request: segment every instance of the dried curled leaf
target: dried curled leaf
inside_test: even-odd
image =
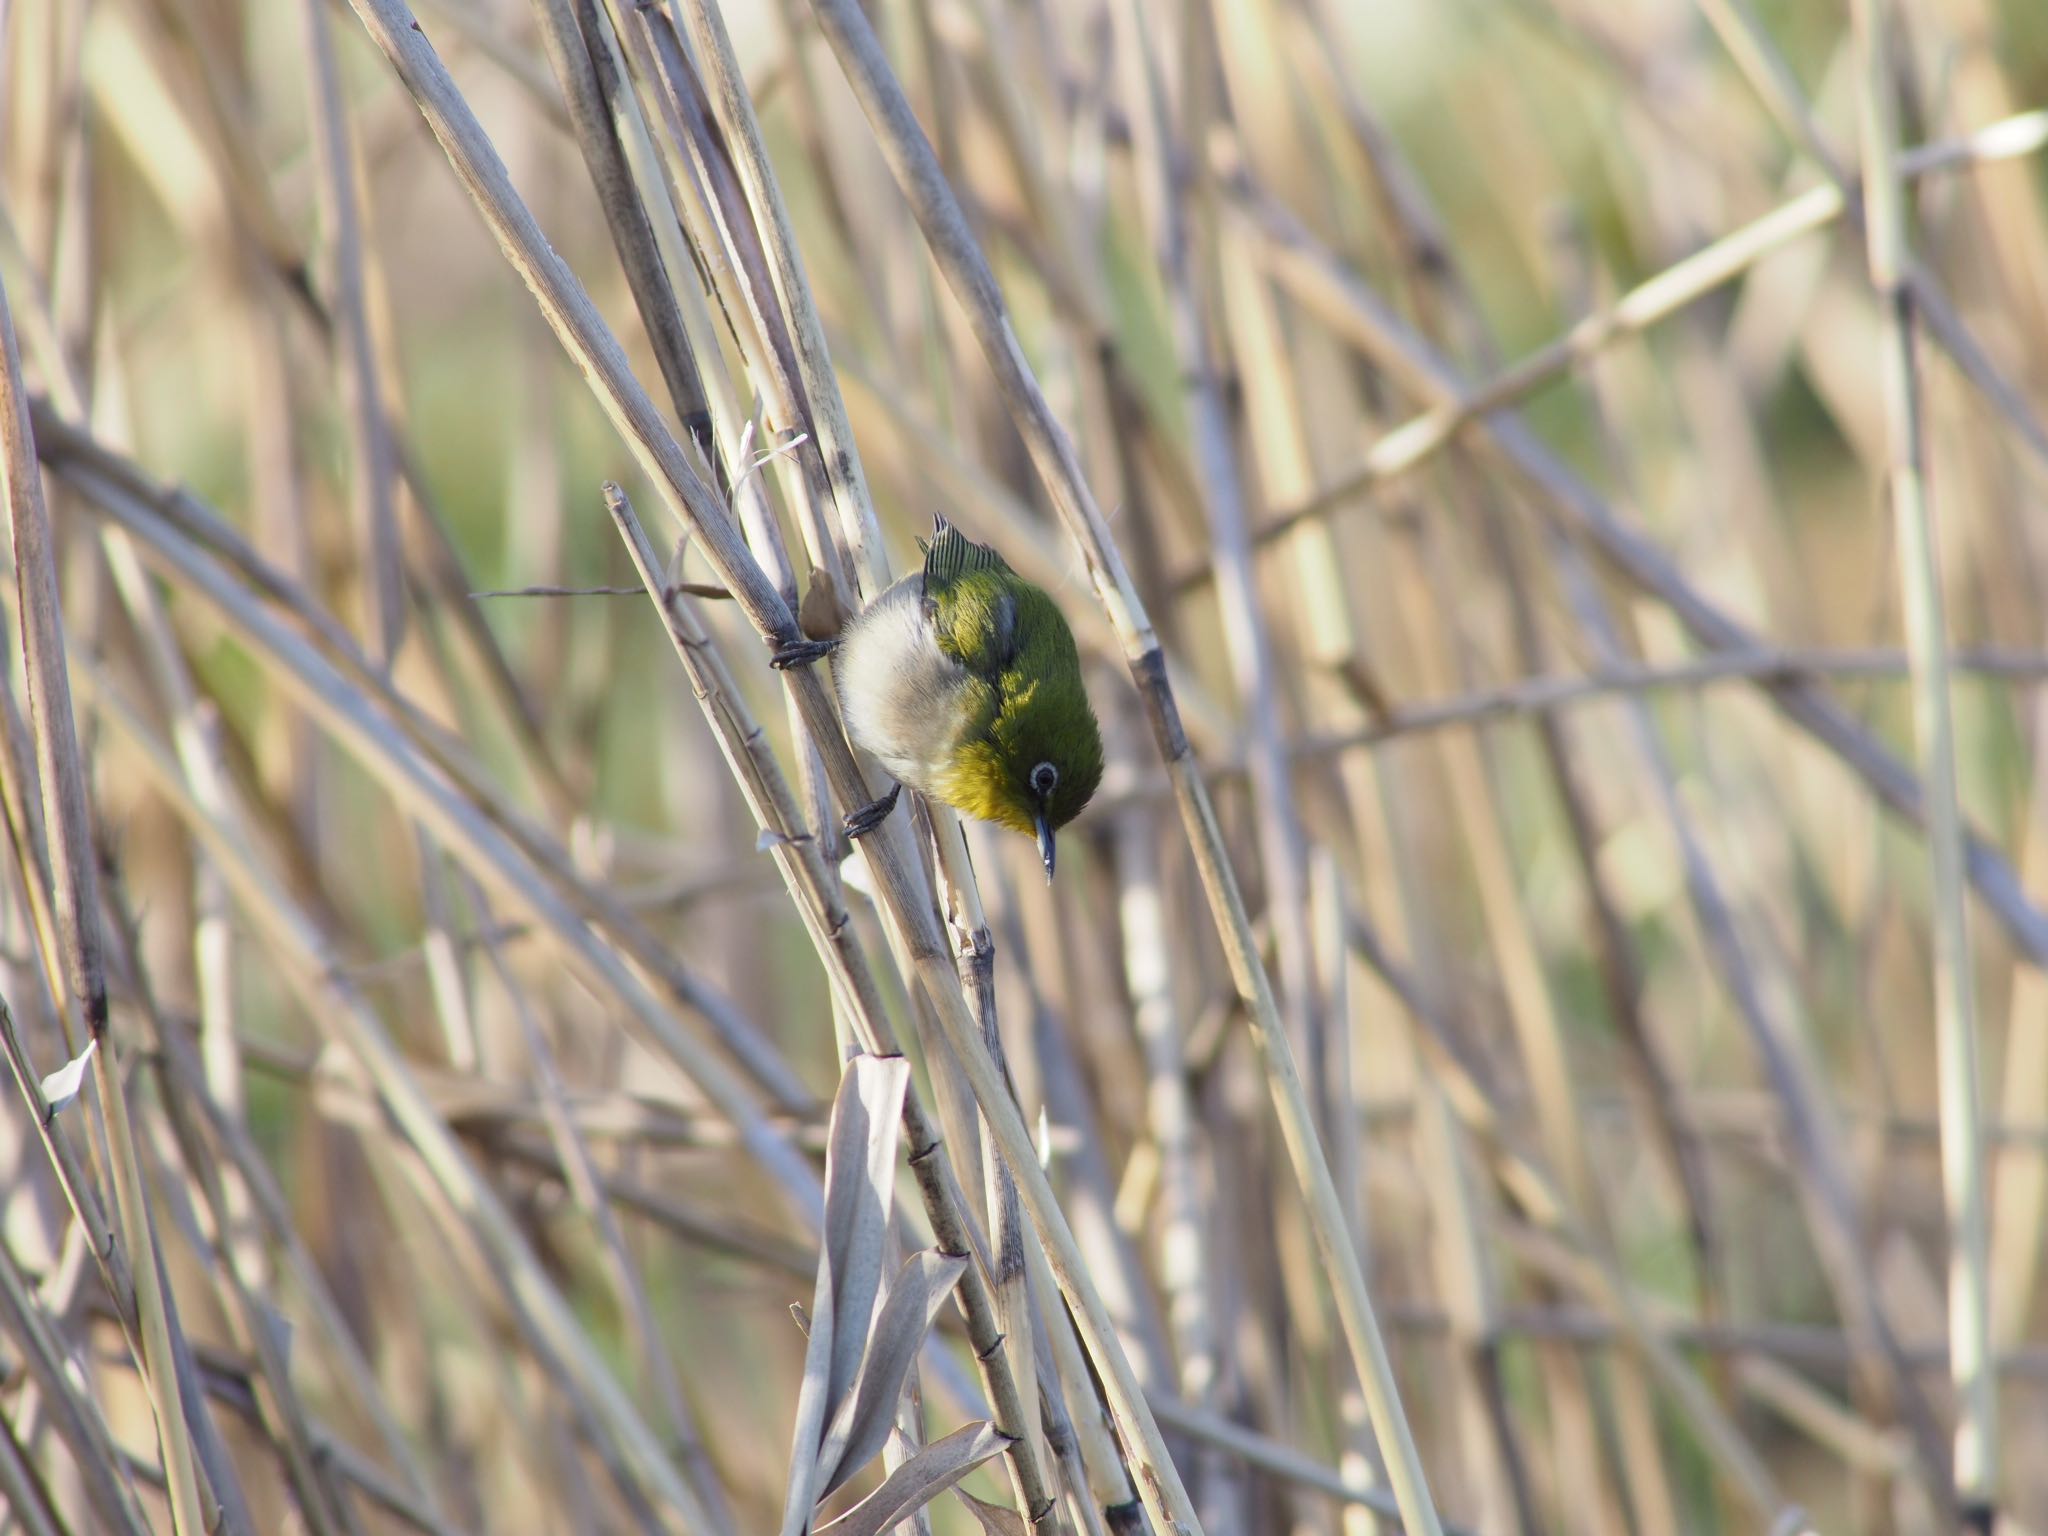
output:
[[[1002,1451],[1012,1441],[991,1423],[981,1422],[966,1426],[930,1444],[891,1473],[876,1491],[843,1515],[816,1530],[816,1536],[879,1536],[952,1487],[980,1464]]]
[[[819,1457],[827,1425],[837,1419],[842,1404],[849,1401],[874,1317],[887,1245],[902,1106],[909,1082],[909,1065],[899,1058],[856,1057],[848,1063],[834,1101],[828,1137],[824,1229],[795,1426],[782,1536],[802,1536],[829,1472]]]
[[[988,1502],[956,1488],[954,1495],[971,1513],[988,1536],[1030,1536],[1028,1522],[1014,1510]]]
[[[966,1267],[966,1260],[925,1249],[906,1261],[889,1290],[863,1358],[854,1389],[840,1405],[819,1454],[820,1498],[836,1489],[881,1451],[894,1420],[895,1406],[925,1334]]]

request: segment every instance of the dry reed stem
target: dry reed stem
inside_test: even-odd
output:
[[[935,855],[934,874],[962,992],[999,1078],[1010,1079],[995,996],[995,942],[981,904],[963,829],[950,809],[926,802],[922,820]],[[979,1129],[984,1186],[982,1194],[992,1267],[990,1276],[1007,1349],[1016,1361],[1035,1363],[1035,1340],[1041,1327],[1034,1315],[1026,1253],[1033,1240],[1024,1226],[1015,1179],[1003,1162],[985,1115]],[[1030,1440],[1033,1460],[1045,1464],[1035,1369],[1016,1372],[1019,1399],[1012,1432]],[[1016,1491],[1020,1508],[1036,1524],[1052,1514],[1055,1501],[1051,1489],[1027,1490],[1020,1481]]]
[[[1867,221],[1880,215],[1883,207],[1837,158],[1810,106],[1802,98],[1794,72],[1742,0],[1706,0],[1702,7],[1715,31],[1780,128],[1821,166],[1844,194],[1847,221],[1873,240]],[[1926,330],[1966,376],[1989,399],[2036,458],[2048,465],[2048,428],[2027,399],[2024,390],[2005,376],[1969,329],[1938,278],[1901,247],[1898,279]],[[1894,176],[1908,180],[1907,157],[1893,143],[1887,157]],[[2011,127],[2024,137],[2025,115],[1992,125],[1986,132],[1997,133]]]
[[[1398,1507],[1388,1492],[1349,1480],[1301,1453],[1247,1429],[1229,1419],[1186,1403],[1166,1393],[1153,1393],[1150,1398],[1160,1420],[1178,1432],[1187,1434],[1265,1471],[1350,1504],[1358,1505],[1396,1522],[1400,1519]],[[1446,1536],[1469,1536],[1468,1528],[1448,1523],[1442,1526]]]
[[[0,1491],[4,1491],[12,1512],[28,1536],[61,1536],[59,1518],[52,1497],[12,1424],[0,1417]]]
[[[1965,1524],[1988,1532],[1994,1522],[1997,1496],[1997,1398],[1990,1362],[1984,1146],[1980,1122],[1976,1000],[1963,894],[1962,843],[1945,613],[1926,482],[1921,386],[1915,356],[1915,309],[1905,281],[1909,255],[1901,187],[1896,171],[1890,57],[1881,5],[1860,0],[1854,11],[1863,69],[1860,118],[1869,269],[1882,313],[1882,366],[1889,448],[1885,469],[1892,507],[1914,696],[1914,724],[1926,788],[1926,830],[1934,908],[1933,962],[1943,1171],[1949,1224],[1948,1301],[1950,1351],[1958,1408],[1950,1472]]]
[[[1646,1303],[1612,1257],[1591,1245],[1571,1221],[1568,1203],[1551,1174],[1516,1147],[1511,1131],[1501,1123],[1498,1094],[1490,1091],[1451,1029],[1412,978],[1390,959],[1374,933],[1354,919],[1349,942],[1388,984],[1421,1027],[1416,1041],[1445,1097],[1494,1164],[1495,1178],[1537,1226],[1563,1244],[1578,1260],[1571,1276],[1643,1358],[1708,1450],[1714,1462],[1760,1518],[1775,1519],[1786,1505],[1769,1471],[1698,1376],[1652,1325]]]
[[[302,9],[318,198],[332,268],[330,309],[336,329],[335,362],[349,418],[351,508],[368,611],[365,626],[369,652],[388,669],[404,638],[406,616],[401,555],[393,499],[396,474],[367,316],[356,170],[325,0],[305,0]]]
[[[769,263],[777,306],[784,323],[815,443],[806,447],[821,458],[837,517],[834,533],[844,568],[858,579],[862,595],[872,600],[887,583],[886,558],[860,458],[842,402],[825,337],[798,254],[794,235],[720,11],[706,0],[684,0],[681,9],[740,183],[744,187],[752,222]]]
[[[504,1231],[492,1231],[488,1226],[483,1235],[485,1241],[485,1245],[494,1245],[494,1241],[501,1244],[504,1239]],[[205,809],[205,815],[213,815],[214,818],[223,813],[223,808],[218,802]],[[683,1506],[685,1507],[694,1507],[694,1501]],[[401,1458],[401,1464],[408,1464],[405,1458]],[[615,1414],[616,1412],[616,1405],[610,1405]],[[104,694],[102,694],[102,702],[104,702]],[[627,1440],[627,1444],[631,1444],[631,1440]],[[206,777],[201,775],[201,780]],[[122,718],[127,720],[127,717]],[[530,1259],[527,1263],[530,1264]]]
[[[1495,718],[1567,710],[1628,695],[1671,690],[1695,690],[1722,684],[1768,685],[1774,682],[1906,679],[1911,663],[1904,651],[1765,648],[1714,650],[1697,657],[1669,664],[1638,663],[1614,656],[1575,676],[1528,676],[1512,682],[1395,708],[1387,719],[1351,731],[1299,738],[1292,749],[1298,757],[1383,745],[1414,734],[1484,724]],[[1950,653],[1951,672],[2032,684],[2048,680],[2048,654],[1995,648],[1967,648]]]
[[[1300,520],[1322,516],[1387,480],[1415,469],[1472,423],[1521,400],[1618,341],[1644,331],[1743,275],[1763,258],[1841,218],[1850,206],[1849,194],[1837,184],[1811,189],[1640,283],[1607,307],[1578,321],[1562,335],[1480,385],[1451,391],[1431,407],[1379,436],[1357,468],[1258,529],[1261,541],[1276,537]],[[1913,178],[2035,154],[2048,144],[2048,110],[2020,114],[1958,139],[1920,146],[1898,156],[1898,173]],[[1319,284],[1324,276],[1312,262],[1294,266],[1284,233],[1271,257],[1291,280]]]
[[[50,1330],[51,1320],[5,1245],[0,1245],[0,1316],[6,1319],[8,1336],[22,1352],[25,1368],[43,1391],[44,1412],[52,1428],[86,1476],[85,1494],[95,1513],[109,1530],[139,1536],[150,1529],[103,1418],[69,1373],[67,1349]],[[12,1041],[16,1025],[4,999],[0,999],[0,1034]]]
[[[567,106],[570,123],[608,224],[615,247],[680,425],[708,462],[713,462],[710,409],[692,345],[647,212],[637,192],[612,105],[626,95],[613,67],[613,55],[598,32],[603,17],[591,0],[536,0],[535,9],[546,49]]]
[[[1699,593],[1668,555],[1618,516],[1614,508],[1544,445],[1509,411],[1480,419],[1489,448],[1569,526],[1583,533],[1619,571],[1663,602],[1696,638],[1717,651],[1755,646],[1752,633]],[[1339,325],[1354,344],[1399,371],[1405,385],[1426,397],[1455,398],[1459,389],[1453,370],[1385,308],[1366,286],[1323,251],[1315,253],[1316,282],[1300,287],[1292,265],[1275,271],[1307,303]],[[1911,772],[1829,698],[1797,679],[1766,679],[1765,689],[1781,710],[1858,774],[1889,809],[1917,824],[1924,816],[1921,789]],[[2048,921],[2018,885],[2010,865],[1985,842],[1966,835],[1965,862],[1972,882],[2028,954],[2048,961]],[[1312,242],[1269,205],[1260,218],[1288,229],[1281,237],[1303,251]]]
[[[777,446],[792,450],[778,457],[812,567],[829,573],[835,591],[851,591],[858,579],[837,521],[830,515],[835,493],[808,413],[795,341],[778,302],[770,257],[750,209],[729,142],[708,115],[706,92],[674,26],[664,13],[645,9],[625,31],[647,89],[656,95],[669,132],[672,198],[683,217],[698,264],[712,269],[715,253],[723,253],[742,301],[738,306],[722,300],[756,388],[764,393],[765,419],[775,432]],[[793,575],[783,596],[793,611],[797,600]]]
[[[176,1312],[158,1262],[116,1042],[108,1033],[108,1008],[86,782],[72,711],[52,542],[10,305],[0,291],[0,467],[9,507],[16,600],[52,880],[52,903],[64,988],[62,1009],[73,1051],[91,1053],[99,1114],[109,1146],[114,1203],[121,1230],[91,1233],[93,1247],[106,1269],[152,1402],[176,1528],[186,1536],[213,1529],[217,1521],[246,1532],[249,1522],[223,1457],[210,1457],[204,1486],[198,1460],[213,1430],[200,1403],[186,1404],[178,1363],[183,1345]],[[56,1112],[29,1100],[47,1125]]]
[[[233,624],[251,616],[247,600],[206,557],[217,554],[244,581],[282,606],[318,639],[333,668],[302,646],[288,645],[289,676],[308,687],[306,667],[322,675],[336,697],[347,697],[349,680],[362,688],[365,719],[384,713],[365,740],[377,763],[460,813],[469,826],[491,836],[501,862],[514,850],[544,877],[536,891],[548,898],[556,915],[547,923],[579,954],[596,955],[579,925],[563,916],[563,904],[605,931],[679,1003],[705,1019],[723,1048],[787,1109],[807,1108],[812,1097],[766,1039],[730,1005],[683,968],[643,922],[603,886],[578,877],[565,850],[494,793],[464,744],[452,738],[392,686],[305,591],[262,561],[219,516],[185,493],[157,488],[137,467],[47,411],[38,411],[39,448],[96,502],[128,526],[155,558],[186,577]],[[614,961],[599,956],[596,963],[627,990],[622,995],[677,1060],[699,1062],[726,1090],[741,1091],[717,1064],[704,1057],[654,999]],[[280,635],[286,631],[257,614],[255,634]]]
[[[246,1189],[246,1199],[270,1242],[283,1255],[284,1263],[268,1271],[273,1283],[281,1269],[316,1319],[324,1349],[356,1408],[376,1430],[384,1452],[405,1480],[400,1494],[418,1524],[442,1532],[449,1530],[417,1453],[398,1424],[333,1293],[292,1220],[288,1200],[243,1127],[227,1113],[202,1070],[196,1074],[187,1052],[167,1039],[163,1052],[170,1091],[181,1096],[205,1115],[207,1133],[222,1150],[226,1161],[221,1178],[230,1172]],[[322,1438],[323,1449],[333,1454],[337,1443],[330,1437]],[[236,1245],[230,1244],[229,1264],[237,1264]]]
[[[280,1449],[285,1474],[309,1529],[317,1536],[341,1536],[344,1519],[337,1492],[320,1465],[304,1406],[291,1380],[281,1319],[242,1277],[224,1269],[215,1278],[236,1344],[253,1358],[250,1381],[257,1417]],[[176,1167],[191,1170],[217,1231],[226,1230],[229,1214],[222,1185],[207,1161],[185,1106],[165,1098],[163,1114],[154,1116],[155,1186],[171,1218],[168,1228],[183,1231],[190,1246],[202,1255],[206,1248],[188,1182],[169,1178],[174,1150]],[[108,933],[116,975],[138,1002],[135,1011],[147,1020],[155,1048],[162,1053],[184,1048],[166,1024],[138,964],[136,927],[118,887],[118,872],[109,864],[102,872],[108,891]]]
[[[569,1114],[563,1083],[544,1032],[499,944],[488,942],[483,946],[520,1026],[540,1094],[543,1119],[571,1193],[591,1221],[603,1250],[607,1276],[643,1361],[641,1373],[665,1422],[668,1444],[685,1464],[692,1489],[712,1536],[734,1536],[733,1516],[678,1380],[644,1283],[629,1252],[591,1150]],[[466,880],[464,893],[469,911],[488,926],[489,910],[486,895],[473,880]]]

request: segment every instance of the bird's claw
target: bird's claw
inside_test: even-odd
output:
[[[839,639],[817,640],[806,639],[779,644],[770,655],[770,666],[778,670],[783,670],[810,665],[830,655],[840,647]]]
[[[844,830],[850,839],[858,839],[875,830],[893,811],[901,791],[901,784],[893,784],[883,796],[847,815],[844,820]]]

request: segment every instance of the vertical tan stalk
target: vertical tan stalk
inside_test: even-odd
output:
[[[314,1452],[313,1429],[290,1376],[282,1332],[273,1325],[269,1303],[225,1264],[213,1277],[233,1342],[252,1362],[251,1384],[265,1430],[279,1450],[285,1480],[290,1486],[310,1536],[346,1536],[337,1480]],[[198,1226],[193,1184],[219,1231],[229,1215],[218,1173],[197,1138],[190,1105],[165,1092],[156,1123],[153,1180],[175,1229],[182,1227],[189,1236]],[[167,1026],[139,962],[137,931],[115,869],[106,869],[107,936],[115,979],[136,1002],[135,1013],[146,1023],[151,1046],[160,1056],[189,1048]],[[167,1177],[167,1161],[191,1181]]]
[[[800,637],[780,594],[739,542],[738,529],[671,437],[581,287],[549,246],[509,182],[504,166],[427,42],[397,0],[353,0],[358,14],[404,81],[514,269],[523,277],[618,430],[700,541],[700,545],[763,639],[774,645]],[[1106,1386],[1147,1509],[1162,1523],[1175,1519],[1194,1532],[1198,1521],[1044,1174],[1028,1131],[964,1004],[954,968],[895,825],[896,818],[863,845],[885,906],[907,940],[918,977],[995,1133]],[[826,684],[810,667],[783,674],[823,752],[836,795],[849,810],[872,798],[845,743]],[[1261,1023],[1278,1024],[1240,900],[1235,902],[1235,946],[1246,964],[1241,983],[1262,993]],[[1351,1315],[1371,1326],[1387,1403],[1396,1415],[1389,1369],[1354,1264]],[[1229,883],[1217,833],[1202,795],[1211,879]],[[1342,1237],[1342,1219],[1324,1169],[1322,1216],[1333,1237]],[[1293,1078],[1291,1098],[1303,1111],[1298,1125],[1310,1157],[1315,1155],[1298,1078]],[[1186,758],[1168,693],[1160,719],[1180,745],[1173,757]],[[1163,664],[1153,644],[1148,669],[1164,689]]]
[[[74,1380],[67,1348],[49,1327],[51,1321],[6,1244],[0,1242],[0,1323],[21,1358],[21,1372],[36,1383],[45,1397],[41,1419],[83,1472],[84,1496],[100,1525],[119,1536],[144,1536],[152,1529],[140,1506],[124,1460],[99,1413]],[[16,1026],[4,999],[0,999],[0,1034],[12,1038]]]
[[[1004,1164],[985,1115],[980,1128],[987,1230],[994,1266],[992,1277],[1009,1352],[1020,1367],[1015,1375],[1020,1389],[1020,1432],[1031,1439],[1034,1455],[1043,1463],[1044,1453],[1033,1363],[1035,1330],[1025,1250],[1030,1239],[1024,1227],[1015,1178]],[[994,967],[996,949],[993,935],[983,911],[961,823],[945,806],[927,805],[940,900],[953,944],[962,992],[994,1065],[1007,1083],[1009,1076],[997,1010]],[[1026,1506],[1026,1512],[1037,1518],[1048,1512]]]
[[[1876,1293],[1875,1278],[1863,1252],[1852,1179],[1819,1083],[1791,1021],[1767,999],[1746,959],[1734,912],[1705,863],[1674,786],[1653,780],[1680,845],[1689,898],[1721,965],[1723,979],[1784,1110],[1809,1219],[1827,1275],[1874,1384],[1896,1399],[1931,1477],[1944,1487],[1949,1479],[1930,1414]],[[1698,640],[1718,650],[1756,644],[1749,631],[1703,597],[1668,554],[1618,517],[1611,506],[1508,411],[1481,418],[1486,448],[1520,476],[1566,527],[1580,531],[1625,575],[1654,593]],[[1269,248],[1277,277],[1306,303],[1340,323],[1352,342],[1394,372],[1418,397],[1444,404],[1463,389],[1450,365],[1391,313],[1365,283],[1320,249],[1292,219],[1262,199],[1256,220],[1290,249],[1286,258]],[[1918,820],[1925,811],[1916,777],[1809,680],[1764,681],[1767,693],[1788,716],[1833,750],[1894,812]],[[1973,839],[1966,846],[1972,879],[2029,952],[2048,956],[2048,922],[2019,889],[2009,867],[1989,846]],[[1296,269],[1293,259],[1313,250],[1313,273]]]
[[[1183,11],[1188,38],[1183,51],[1195,62],[1186,85],[1188,121],[1175,125],[1167,111],[1155,48],[1139,0],[1123,0],[1116,6],[1118,58],[1122,64],[1147,226],[1163,286],[1191,444],[1211,536],[1226,638],[1246,719],[1245,738],[1252,771],[1253,797],[1287,1016],[1313,1070],[1322,1066],[1324,1022],[1317,998],[1308,908],[1308,868],[1285,746],[1283,688],[1255,579],[1241,471],[1217,382],[1223,356],[1211,333],[1195,287],[1196,231],[1179,191],[1189,167],[1180,164],[1183,144],[1200,143],[1209,129],[1202,86],[1208,58],[1204,19],[1197,7]]]
[[[1991,1237],[1988,1259],[1992,1308],[1989,1330],[1995,1352],[2017,1348],[2028,1335],[2048,1248],[2048,1144],[2011,1142],[1999,1148],[1988,1223]],[[2023,962],[2015,968],[2008,1010],[1998,1109],[2000,1119],[2007,1127],[2048,1122],[2048,973]],[[2037,754],[2027,818],[2028,826],[2021,872],[2031,888],[2040,889],[2048,878],[2048,754]],[[2042,701],[2036,700],[2036,722],[2044,716]],[[2037,739],[2048,739],[2037,723]]]
[[[682,429],[696,444],[708,464],[717,463],[711,436],[711,415],[691,342],[647,212],[635,183],[610,102],[625,91],[606,38],[592,35],[609,24],[593,0],[534,0],[543,42],[564,94],[574,135],[609,225],[612,239]]]
[[[797,256],[797,245],[781,193],[769,165],[758,122],[719,10],[707,0],[684,0],[680,8],[732,160],[769,259],[775,295],[786,318],[795,362],[838,516],[838,532],[848,569],[858,576],[865,598],[877,596],[886,582],[886,557],[858,452],[833,372],[824,332]]]
[[[820,1196],[815,1172],[782,1131],[768,1123],[762,1109],[731,1067],[692,1038],[621,956],[601,940],[495,825],[478,803],[466,798],[392,730],[384,717],[327,662],[265,610],[248,604],[205,557],[169,538],[125,490],[94,474],[73,473],[71,482],[143,540],[197,591],[204,593],[228,622],[278,663],[277,677],[443,845],[534,918],[564,945],[574,964],[605,992],[617,997],[663,1055],[676,1063],[730,1119],[778,1185],[798,1219],[809,1220]]]
[[[698,263],[707,270],[728,269],[714,289],[761,398],[760,410],[775,436],[776,459],[812,565],[829,574],[835,590],[849,598],[858,591],[859,575],[830,512],[834,494],[805,400],[794,344],[776,301],[772,272],[727,143],[708,109],[706,89],[668,14],[650,8],[640,10],[623,30],[627,47],[667,126],[670,155],[664,159],[673,204],[694,247]],[[794,612],[796,598],[793,583],[784,599]]]
[[[331,266],[333,352],[347,414],[350,455],[348,486],[359,549],[358,572],[368,601],[367,650],[381,670],[392,670],[406,630],[405,571],[396,518],[397,460],[373,346],[357,168],[325,0],[306,0],[303,13],[317,193]],[[479,1055],[467,979],[446,921],[446,877],[436,844],[417,826],[412,830],[428,924],[426,943],[435,1014],[441,1025],[449,1061],[475,1070]]]
[[[1626,578],[1665,605],[1694,638],[1715,650],[1737,650],[1760,644],[1755,635],[1700,590],[1679,565],[1535,435],[1513,411],[1499,410],[1473,418],[1480,444],[1568,527],[1582,535]],[[1240,182],[1244,208],[1272,241],[1264,255],[1280,284],[1342,332],[1348,342],[1379,360],[1405,389],[1446,409],[1469,394],[1448,362],[1392,314],[1372,290],[1326,251],[1287,214]],[[1813,680],[1798,675],[1759,679],[1774,705],[1859,777],[1889,810],[1915,826],[1924,824],[1926,810],[1921,784],[1914,774]],[[1987,842],[1966,833],[1963,840],[1964,869],[1982,899],[2028,956],[2048,963],[2048,914],[2028,899],[2008,861]]]
[[[1964,902],[1963,837],[1958,798],[1947,639],[1938,557],[1925,477],[1925,428],[1914,343],[1915,309],[1908,287],[1906,213],[1897,169],[1891,71],[1882,0],[1855,0],[1857,35],[1863,68],[1860,113],[1868,262],[1882,317],[1881,366],[1889,449],[1886,467],[1913,685],[1915,733],[1921,759],[1934,916],[1934,977],[1943,1177],[1949,1224],[1948,1296],[1950,1369],[1959,1408],[1953,1449],[1955,1492],[1969,1523],[1988,1532],[1993,1520],[1997,1490],[1997,1397],[1990,1356],[1986,1210],[1974,981]]]
[[[1200,1186],[1198,1119],[1186,1083],[1185,1034],[1175,993],[1167,891],[1158,854],[1160,808],[1139,805],[1122,812],[1115,831],[1120,923],[1127,991],[1146,1069],[1145,1120],[1161,1159],[1161,1200],[1158,1268],[1178,1367],[1177,1390],[1194,1407],[1214,1408],[1222,1375],[1222,1321],[1212,1295],[1214,1264],[1208,1249],[1207,1215]],[[1233,1506],[1231,1482],[1220,1457],[1206,1454],[1197,1466],[1201,1505],[1220,1531],[1229,1525],[1217,1515]]]
[[[115,1041],[108,1031],[108,1002],[101,948],[100,919],[85,778],[73,719],[50,526],[47,519],[11,311],[0,291],[0,470],[8,505],[22,647],[48,843],[64,983],[63,1012],[85,1038],[73,1037],[73,1049],[93,1051],[93,1074],[112,1155],[114,1192],[125,1244],[134,1257],[134,1298],[140,1325],[139,1369],[149,1392],[170,1492],[174,1524],[181,1536],[200,1536],[227,1515],[225,1487],[210,1495],[202,1485],[172,1342],[178,1326],[156,1253]]]
[[[395,467],[365,310],[362,243],[356,176],[344,101],[325,0],[304,0],[301,19],[305,32],[317,194],[331,258],[332,305],[336,327],[336,362],[349,415],[352,456],[349,479],[352,514],[357,534],[359,571],[367,602],[369,650],[388,668],[401,642],[405,625],[404,575],[392,496]]]
[[[746,192],[751,227],[742,230],[734,208],[727,211],[727,233],[753,241],[767,261],[776,305],[771,317],[763,293],[752,300],[757,311],[773,322],[796,366],[805,414],[817,438],[797,451],[822,457],[838,518],[836,539],[824,528],[812,533],[813,547],[836,546],[865,596],[877,596],[890,580],[877,521],[818,316],[794,245],[794,237],[721,16],[711,5],[686,5],[685,20],[720,125],[721,141]],[[1014,1180],[990,1146],[982,1147],[989,1225],[999,1267],[994,1278],[1019,1398],[1019,1420],[1004,1427],[1030,1441],[1032,1454],[1007,1459],[1012,1471],[1044,1461],[1032,1359],[1033,1324],[1023,1246],[1030,1239],[1023,1231]],[[993,994],[994,949],[955,818],[942,807],[932,807],[931,823],[952,924],[956,958],[966,997],[998,1068],[1003,1062]],[[1019,1479],[1016,1491],[1025,1513],[1036,1522],[1052,1512],[1047,1494]],[[672,56],[667,66],[672,84],[679,84],[687,66]],[[661,46],[661,19],[647,19]],[[820,510],[813,499],[804,507],[813,517]]]

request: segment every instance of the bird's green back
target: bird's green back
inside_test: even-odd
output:
[[[1077,648],[1064,616],[1048,593],[1014,573],[994,550],[970,541],[942,520],[926,549],[923,598],[938,644],[973,678],[971,713],[941,787],[943,798],[965,813],[1030,834],[1037,806],[1029,786],[1033,768],[1050,762],[1058,772],[1058,783],[1046,806],[1053,826],[1065,825],[1085,806],[1101,780],[1102,754],[1099,730],[1085,691]]]

